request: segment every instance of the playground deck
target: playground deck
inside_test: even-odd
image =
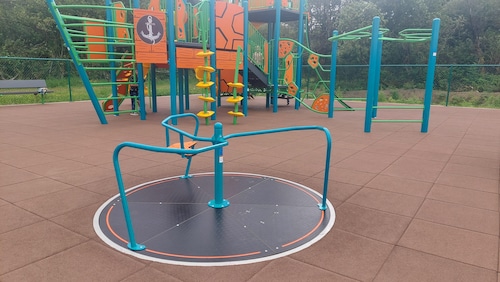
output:
[[[499,281],[500,110],[432,106],[428,134],[420,133],[420,124],[374,124],[371,133],[363,133],[364,112],[336,112],[334,120],[301,108],[298,112],[281,100],[279,114],[265,108],[262,96],[249,101],[249,116],[232,125],[232,117],[224,113],[232,109],[227,105],[218,110],[218,120],[224,124],[224,134],[297,125],[320,125],[329,128],[332,134],[333,146],[329,198],[336,210],[336,225],[323,239],[306,249],[281,259],[245,265],[217,267],[192,267],[163,264],[141,260],[119,252],[104,244],[95,233],[92,224],[94,213],[109,198],[118,193],[112,163],[112,153],[117,144],[126,140],[156,145],[164,144],[164,130],[160,123],[169,113],[167,96],[159,99],[159,113],[149,114],[144,122],[136,116],[109,117],[109,125],[100,125],[87,102],[62,103],[0,107],[0,281],[340,281]],[[303,184],[318,191],[322,188],[324,141],[320,134],[303,131],[243,138],[231,142],[224,150],[224,171],[255,173],[279,177]],[[122,170],[126,187],[165,177],[184,174],[185,160],[175,156],[128,150],[123,152]],[[213,155],[203,154],[195,157],[192,166],[192,173],[212,171]],[[378,112],[381,118],[408,119],[408,111],[387,110]],[[213,125],[200,127],[200,136],[212,136]],[[193,112],[198,111],[201,104],[193,95],[191,106]]]

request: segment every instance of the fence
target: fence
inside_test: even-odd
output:
[[[437,64],[434,89],[440,95],[435,95],[439,103],[447,105],[464,105],[468,105],[460,93],[478,93],[476,100],[495,99],[493,107],[500,108],[500,65]],[[82,84],[70,59],[31,58],[9,57],[0,57],[0,79],[45,79],[49,88],[67,89],[65,101],[73,101],[73,93],[76,89],[80,89]],[[381,89],[424,89],[427,65],[383,65],[381,71]],[[338,92],[367,89],[368,65],[339,65],[337,71],[337,79],[336,83]],[[303,66],[303,88],[306,92],[318,79],[317,74],[311,71],[309,67]],[[109,72],[103,71],[90,79],[108,80],[110,76]],[[160,76],[164,80],[168,80],[168,71]],[[324,80],[328,80],[330,74],[321,74]],[[469,106],[477,106],[473,100]]]
[[[0,79],[3,80],[15,79],[24,80],[45,79],[49,88],[61,86],[67,86],[68,92],[68,101],[72,101],[72,86],[78,78],[78,75],[70,59],[38,58],[10,57],[0,57]]]

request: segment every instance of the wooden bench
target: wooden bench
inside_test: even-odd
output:
[[[42,98],[42,105],[44,102],[44,98],[45,94],[53,92],[47,88],[45,80],[0,80],[0,95],[13,95],[32,94],[36,95],[40,94]]]

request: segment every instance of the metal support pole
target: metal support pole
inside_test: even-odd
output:
[[[376,77],[374,81],[374,87],[373,92],[374,96],[373,101],[373,105],[372,118],[376,118],[377,116],[377,110],[379,94],[380,83],[381,71],[382,51],[383,45],[383,40],[378,40],[377,55],[376,53],[377,59],[377,63],[375,71],[376,71]],[[379,38],[382,37],[383,33],[379,32]]]
[[[273,85],[272,99],[273,105],[273,112],[278,112],[278,90],[279,86],[278,81],[278,71],[279,63],[278,59],[279,47],[280,36],[281,16],[281,1],[275,1],[276,16],[274,29],[274,33],[273,35],[274,39],[272,59],[273,63],[272,77]]]
[[[177,87],[177,81],[176,70],[177,70],[176,59],[175,31],[174,26],[175,22],[174,17],[174,12],[175,8],[174,1],[167,1],[167,9],[166,14],[168,21],[168,48],[169,64],[170,86],[171,115],[177,115],[177,105],[176,101]],[[178,121],[174,120],[172,122],[175,126]]]
[[[223,166],[223,148],[214,148],[214,199],[208,202],[208,205],[213,208],[223,208],[229,206],[229,201],[224,199]],[[217,122],[214,126],[214,135],[212,138],[213,145],[215,145],[224,142],[223,131],[223,127],[221,123]]]
[[[337,58],[338,46],[338,42],[337,40],[333,40],[332,42],[331,57],[330,76],[329,99],[328,118],[333,118],[334,114],[334,104],[335,96],[336,80]],[[338,35],[338,31],[334,29],[333,34],[334,37]]]
[[[379,45],[378,41],[380,21],[380,17],[374,17],[372,23],[372,35],[370,51],[369,76],[368,74],[368,85],[365,116],[365,121],[364,132],[370,132],[371,130],[372,114],[373,108],[374,92],[374,88],[376,76],[377,54],[377,50]]]
[[[246,117],[248,114],[248,45],[249,47],[248,40],[249,42],[248,35],[249,22],[248,17],[248,0],[244,0],[242,4],[243,4],[244,16],[244,23],[243,54],[243,82],[244,86],[243,91],[243,98],[242,102],[243,106],[242,112]]]
[[[185,83],[184,87],[185,103],[185,109],[188,110],[189,110],[190,106],[189,93],[189,71],[188,69],[184,69],[184,75]]]
[[[295,109],[299,109],[301,104],[300,101],[301,97],[302,75],[302,53],[303,49],[302,44],[303,44],[304,24],[304,22],[305,0],[300,0],[298,30],[299,28],[298,35],[298,43],[299,41],[298,49],[299,59],[298,57],[296,76],[295,82],[297,86],[298,90],[296,94],[295,107]]]
[[[182,114],[184,113],[184,71],[183,69],[179,69],[178,78],[178,91],[179,109],[179,113]]]
[[[137,66],[138,86],[139,93],[140,109],[140,119],[145,121],[146,117],[145,96],[144,89],[144,77],[143,64],[138,62]]]
[[[216,27],[215,4],[215,0],[210,0],[209,10],[209,20],[210,24],[209,37],[210,51],[214,53],[210,58],[210,66],[216,70]],[[217,111],[216,113],[217,105],[214,103],[210,103],[211,110],[215,113],[211,117],[212,121],[216,119]],[[210,87],[211,97],[215,99],[217,95],[215,83]],[[210,75],[210,81],[215,82],[217,73],[213,72]]]
[[[151,84],[150,95],[152,103],[152,110],[153,112],[157,112],[157,89],[156,80],[156,66],[155,64],[151,64],[149,73]]]
[[[424,108],[422,121],[421,132],[426,133],[428,130],[428,125],[430,113],[430,109],[432,100],[432,95],[434,80],[436,63],[440,24],[440,19],[437,18],[433,20],[432,31],[428,61],[428,65],[426,83],[426,87],[424,99]]]

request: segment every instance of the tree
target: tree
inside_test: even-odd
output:
[[[338,21],[338,28],[339,34],[352,31],[372,25],[373,17],[382,15],[380,9],[373,3],[365,1],[352,1],[346,3],[342,6]],[[339,42],[339,62],[347,64],[369,64],[370,41],[365,37],[364,39],[351,41],[343,41]],[[382,18],[382,24],[384,21],[382,16]],[[371,29],[367,31],[371,33]]]
[[[308,3],[310,19],[309,20],[309,36],[311,49],[319,53],[326,54],[330,53],[331,47],[328,43],[327,38],[331,37],[333,32],[338,24],[338,19],[342,2],[341,0],[309,0]]]
[[[498,32],[500,29],[500,21],[498,17],[498,11],[500,11],[500,1],[496,0],[450,0],[443,8],[443,13],[453,20],[454,27],[449,30],[454,32],[446,36],[453,38],[452,42],[459,46],[459,49],[472,43],[472,49],[470,50],[474,55],[473,61],[479,64],[483,64],[487,62],[485,53],[489,53],[496,52],[498,55],[498,46],[490,46],[498,41]],[[488,55],[488,57],[492,57],[493,61],[498,60],[498,56],[492,56]],[[488,49],[493,48],[492,50]]]

